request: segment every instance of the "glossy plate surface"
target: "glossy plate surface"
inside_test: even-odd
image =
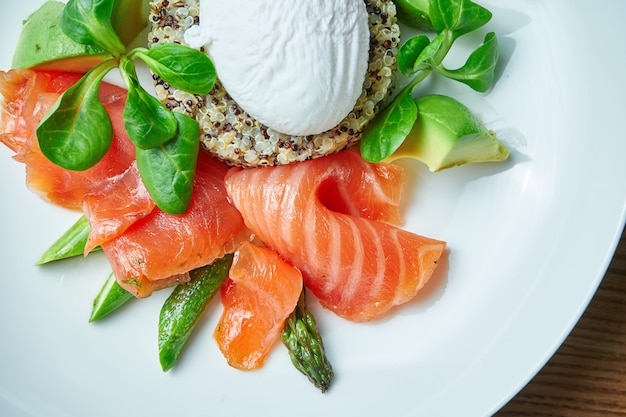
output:
[[[443,81],[430,84],[431,91],[450,93],[482,117],[512,149],[511,161],[496,165],[467,166],[433,174],[416,164],[406,163],[409,175],[406,209],[406,229],[450,242],[449,263],[416,300],[381,322],[352,325],[313,305],[337,377],[331,390],[322,396],[291,366],[284,348],[278,345],[261,371],[244,373],[227,367],[211,335],[221,308],[215,302],[175,369],[165,374],[159,368],[156,337],[158,316],[165,292],[132,304],[102,323],[87,324],[92,301],[110,270],[101,255],[42,267],[31,266],[39,256],[79,215],[47,205],[24,187],[23,167],[11,160],[8,149],[0,149],[0,221],[2,281],[0,299],[0,416],[65,417],[127,415],[166,416],[321,415],[398,416],[489,416],[520,390],[551,356],[580,317],[605,272],[623,227],[626,190],[626,141],[624,137],[626,57],[623,53],[625,1],[607,0],[592,7],[584,0],[482,1],[495,15],[486,29],[495,31],[500,39],[503,56],[496,88],[484,97]],[[1,26],[0,69],[8,69],[22,19],[39,6],[40,0],[25,0],[13,3]],[[463,41],[469,46],[481,41],[484,32]]]

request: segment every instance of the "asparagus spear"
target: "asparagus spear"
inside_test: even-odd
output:
[[[38,265],[42,265],[51,262],[83,254],[86,243],[91,229],[88,221],[85,216],[81,216],[64,234],[51,245],[35,264]]]
[[[190,272],[191,280],[187,283],[178,285],[166,301],[161,309],[158,329],[158,337],[159,357],[163,372],[171,369],[175,364],[183,347],[209,302],[217,292],[227,277],[233,256],[227,255],[208,266],[196,269]]]
[[[116,310],[130,300],[135,297],[119,285],[113,273],[111,273],[95,299],[94,298],[93,306],[89,322],[92,322],[100,319]]]
[[[326,356],[322,339],[318,331],[314,317],[306,307],[305,290],[303,289],[297,305],[294,311],[287,320],[281,335],[281,339],[287,348],[292,362],[296,368],[306,376],[318,388],[324,393],[329,387],[334,375],[332,367]]]

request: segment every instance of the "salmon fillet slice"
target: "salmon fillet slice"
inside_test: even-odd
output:
[[[248,227],[266,244],[278,252],[283,258],[302,271],[305,285],[318,297],[322,305],[344,318],[355,321],[367,321],[381,317],[392,308],[411,300],[430,278],[446,249],[446,242],[411,233],[393,225],[401,222],[399,207],[403,172],[399,165],[366,163],[356,151],[345,151],[318,159],[284,166],[249,169],[231,169],[226,177],[226,187],[229,197],[242,215]]]
[[[279,338],[285,322],[296,306],[302,289],[302,275],[298,270],[281,259],[277,253],[268,248],[256,246],[249,242],[244,242],[235,254],[228,278],[222,289],[222,301],[224,309],[214,335],[220,349],[230,365],[239,369],[249,370],[261,367],[274,344]]]

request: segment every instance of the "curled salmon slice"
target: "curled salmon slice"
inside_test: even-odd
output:
[[[83,212],[89,221],[91,230],[84,250],[85,256],[94,248],[121,235],[134,223],[150,214],[156,206],[144,184],[141,178],[135,161],[127,170],[119,175],[114,177],[100,189],[90,191],[83,197]]]
[[[101,244],[120,285],[138,297],[146,297],[152,293],[155,281],[171,278],[208,264],[228,253],[234,252],[241,241],[249,238],[249,233],[239,212],[228,200],[224,184],[224,177],[228,169],[226,165],[205,153],[200,153],[194,183],[194,190],[188,211],[182,215],[167,214],[155,206],[151,212],[127,227],[122,234]],[[120,204],[113,199],[112,204]]]
[[[230,365],[238,369],[249,370],[261,367],[274,344],[279,338],[285,322],[296,306],[301,292],[303,283],[300,271],[282,260],[278,254],[269,248],[256,246],[249,242],[243,242],[234,256],[228,279],[222,288],[222,301],[224,310],[213,335],[220,349]]]
[[[399,206],[402,180],[402,167],[390,164],[369,164],[355,151],[344,151],[326,157],[291,165],[251,169],[231,169],[226,178],[226,188],[229,196],[245,220],[247,226],[266,244],[275,250],[287,261],[302,271],[305,285],[318,297],[322,305],[344,318],[355,321],[365,321],[379,318],[391,309],[412,299],[430,278],[446,248],[445,242],[411,233],[393,225],[400,222]]]
[[[50,203],[85,212],[92,230],[85,252],[100,244],[106,254],[120,284],[136,296],[144,297],[159,289],[187,280],[189,270],[206,265],[227,253],[234,251],[241,239],[247,238],[249,234],[238,211],[228,202],[224,186],[224,176],[229,167],[205,154],[200,155],[192,204],[188,212],[181,216],[170,215],[156,209],[142,182],[135,164],[135,148],[127,135],[123,119],[123,113],[127,90],[107,83],[100,84],[99,97],[110,117],[114,133],[112,144],[104,158],[93,167],[84,171],[68,171],[48,161],[39,149],[35,131],[42,119],[61,94],[77,82],[81,75],[58,72],[23,70],[0,71],[0,92],[2,96],[0,142],[15,152],[15,159],[25,164],[28,187]]]

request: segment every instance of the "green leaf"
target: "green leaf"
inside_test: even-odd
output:
[[[450,32],[445,31],[436,36],[421,52],[413,64],[416,70],[424,61],[430,60],[432,65],[439,65],[449,50],[451,44],[451,40],[448,36]]]
[[[463,0],[431,0],[430,2],[429,13],[435,32],[440,33],[446,30],[453,30],[460,18]]]
[[[175,136],[177,128],[177,121],[174,115],[155,97],[144,90],[138,80],[133,62],[129,60],[123,60],[120,69],[128,87],[128,93],[123,113],[125,127],[132,142],[139,148],[145,149],[155,147],[163,144]]]
[[[200,130],[196,121],[187,116],[180,113],[173,113],[177,119],[178,125],[177,133],[174,138],[157,147],[146,149],[136,149],[136,155],[137,165],[142,179],[153,200],[160,209],[170,214],[182,214],[186,212],[190,203],[193,189],[193,185],[199,148],[199,138]]]
[[[132,294],[119,285],[113,273],[111,273],[96,297],[93,302],[91,314],[89,320],[91,322],[98,320],[118,309],[129,301],[135,297]]]
[[[439,69],[436,70],[447,77],[463,83],[469,86],[476,91],[481,92],[485,92],[493,85],[495,77],[495,71],[499,57],[499,48],[497,38],[495,33],[491,32],[486,35],[483,44],[472,53],[468,58],[465,64],[460,68],[455,70]]]
[[[408,39],[399,50],[397,60],[399,70],[406,76],[411,76],[417,72],[418,58],[422,52],[430,43],[430,39],[425,35],[418,35]]]
[[[492,13],[483,7],[469,0],[431,0],[429,12],[431,20],[436,31],[440,33],[446,30],[452,31],[454,39],[473,31],[485,25],[492,17]]]
[[[411,94],[412,89],[405,89],[381,112],[368,124],[363,134],[361,142],[361,153],[364,159],[371,162],[378,162],[383,160],[389,156],[399,147],[410,132],[417,118],[417,108]]]
[[[116,64],[112,61],[106,61],[90,71],[64,93],[59,98],[46,115],[38,127],[36,133],[42,153],[52,162],[66,169],[81,171],[91,167],[101,160],[108,150],[111,144],[113,136],[113,130],[111,120],[98,95],[99,86],[105,74]]]
[[[211,91],[216,80],[216,71],[209,57],[198,50],[179,44],[172,42],[161,44],[157,44],[148,50],[139,48],[134,51],[138,58],[142,59],[148,66],[166,82],[179,89],[195,94],[205,95]]]
[[[429,15],[429,0],[395,0],[397,11],[397,15],[399,20],[408,25],[417,29],[428,32],[433,32],[433,27]]]
[[[66,35],[76,42],[83,44],[97,46],[117,56],[126,53],[126,48],[113,28],[111,22],[111,17],[115,0],[69,0],[66,5],[60,21],[60,27]]]

